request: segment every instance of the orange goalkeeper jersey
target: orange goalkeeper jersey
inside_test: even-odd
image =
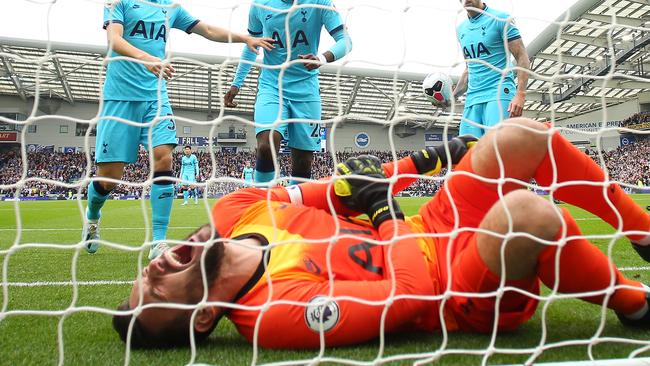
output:
[[[420,295],[429,296],[439,294],[436,258],[432,239],[405,237],[387,244],[394,236],[424,231],[419,216],[409,218],[406,223],[397,221],[386,222],[377,230],[368,223],[330,214],[327,197],[321,186],[318,194],[308,193],[318,183],[308,183],[295,187],[266,190],[252,188],[240,190],[219,200],[213,209],[212,215],[216,228],[222,237],[232,238],[255,237],[267,245],[265,261],[251,283],[251,287],[235,302],[248,309],[232,309],[227,315],[243,336],[263,347],[276,348],[311,348],[319,346],[322,332],[327,346],[356,343],[378,337],[381,331],[382,316],[386,316],[384,332],[406,329],[439,329],[438,301],[408,298],[404,296]],[[343,211],[340,204],[334,203],[337,210]],[[296,201],[296,193],[303,196]]]

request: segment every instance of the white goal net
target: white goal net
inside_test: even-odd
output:
[[[0,4],[0,12],[9,18],[0,33],[0,328],[0,364],[180,364],[251,365],[518,364],[650,365],[650,323],[640,328],[623,326],[608,305],[617,290],[633,288],[616,282],[615,269],[632,282],[650,283],[649,265],[634,250],[625,235],[649,236],[647,230],[624,231],[624,215],[606,193],[616,183],[646,212],[650,207],[650,92],[648,49],[650,45],[650,3],[644,0],[511,1],[493,0],[488,5],[513,16],[531,59],[523,116],[550,126],[548,135],[557,131],[605,170],[605,181],[576,180],[558,183],[558,165],[565,164],[551,153],[552,184],[511,179],[500,154],[495,155],[501,171],[493,180],[445,165],[438,176],[399,171],[387,180],[395,187],[399,178],[418,178],[398,194],[397,201],[407,216],[413,216],[433,198],[452,177],[472,175],[479,181],[494,183],[504,205],[503,190],[514,181],[551,202],[558,213],[566,209],[580,226],[583,236],[548,240],[512,229],[516,220],[507,209],[504,234],[460,225],[455,203],[446,214],[451,223],[449,232],[418,232],[382,239],[337,223],[333,235],[324,239],[306,238],[279,226],[265,234],[245,236],[269,241],[254,250],[234,232],[198,245],[187,236],[208,222],[232,219],[212,210],[217,201],[251,185],[243,169],[256,165],[256,122],[260,70],[279,70],[280,79],[300,60],[265,67],[260,56],[254,61],[241,61],[242,43],[215,43],[174,29],[168,19],[165,34],[144,21],[141,32],[146,39],[166,38],[166,62],[174,66],[174,76],[167,84],[178,146],[172,154],[174,197],[166,244],[207,248],[197,261],[199,287],[186,291],[201,294],[190,304],[167,300],[185,284],[173,281],[162,295],[141,282],[151,269],[147,257],[152,244],[151,188],[163,178],[153,175],[154,151],[142,146],[120,179],[96,179],[97,126],[101,118],[107,65],[133,59],[107,54],[101,15],[105,6],[113,10],[117,0],[106,3],[98,0],[17,0]],[[452,159],[451,138],[458,136],[466,98],[461,96],[447,108],[433,106],[422,92],[422,81],[431,71],[449,74],[456,85],[465,68],[464,52],[458,45],[456,27],[468,17],[459,1],[381,1],[333,0],[353,42],[352,53],[320,69],[321,121],[279,114],[273,125],[308,126],[321,141],[313,160],[309,185],[333,188],[335,165],[353,156],[371,153],[390,165],[426,147],[443,147],[447,159]],[[495,290],[470,294],[448,288],[455,271],[443,277],[455,260],[454,240],[468,232],[487,234],[506,242],[525,237],[547,246],[564,246],[569,240],[586,239],[609,257],[612,279],[609,287],[588,292],[561,293],[559,284],[532,291],[501,282]],[[266,287],[265,300],[253,305],[219,299],[224,289],[208,283],[207,253],[216,243],[261,252],[265,262],[248,290]],[[148,350],[128,345],[141,331],[135,317],[163,307],[153,324],[165,321],[174,310],[190,310],[191,321],[200,322],[205,311],[229,311],[207,340],[198,343],[193,332],[188,347]],[[396,243],[411,238],[435,252],[437,240],[450,240],[447,252],[426,253],[430,274],[439,286],[433,294],[398,293],[399,261]],[[250,2],[181,0],[177,3],[201,21],[247,34]],[[301,276],[321,283],[326,289],[315,297],[296,300],[277,273],[295,274],[273,260],[310,246],[326,248],[321,267],[308,256],[297,260],[304,269]],[[80,239],[86,215],[88,188],[95,181],[117,182],[102,210],[100,249],[95,255],[86,253],[87,242]],[[580,185],[602,187],[602,195],[620,223],[614,228],[592,213],[554,199],[558,188]],[[497,311],[484,332],[466,332],[444,305],[461,295],[472,300],[494,298]],[[290,185],[292,170],[291,147],[283,140],[273,155],[275,179],[265,186],[267,225],[276,225],[273,187]],[[507,332],[497,325],[514,292],[538,301],[533,317]],[[340,280],[393,281],[387,295],[377,300],[368,295],[333,296]],[[365,277],[333,267],[338,246],[348,240],[359,242],[352,260],[378,277]],[[292,320],[298,307],[304,323],[318,339],[314,347],[285,345],[263,347],[298,331]],[[394,325],[391,309],[406,301],[426,301],[434,311],[407,314],[402,324]],[[240,62],[253,65],[231,108],[223,104]],[[190,182],[180,175],[183,147],[188,145],[197,158],[197,182]],[[335,11],[332,7],[296,0],[277,14],[305,15],[307,11]],[[164,1],[124,0],[132,13],[153,7],[167,14],[179,8]],[[348,304],[382,311],[375,324],[363,324],[346,313]],[[356,326],[342,337],[345,347],[331,347],[328,331],[347,322]],[[130,315],[126,329],[127,344],[121,342],[110,321],[114,315]],[[154,126],[169,120],[164,106],[153,101],[153,114],[146,126]],[[263,223],[247,216],[232,223],[244,232]],[[339,215],[333,193],[321,198],[329,215]],[[324,30],[318,54],[322,54],[336,42]],[[115,310],[131,293],[134,280],[140,284],[127,308]],[[142,122],[114,116],[114,123],[138,127]],[[505,22],[491,11],[477,10],[476,15]],[[295,44],[305,34],[275,39]],[[384,262],[374,268],[374,250],[381,252]],[[603,307],[579,299],[599,296]],[[556,255],[554,275],[560,276],[560,255]],[[296,203],[294,188],[288,188],[287,200]],[[512,63],[501,75],[522,70]],[[505,245],[500,248],[500,265],[506,263]],[[274,10],[263,1],[253,9]],[[285,323],[276,309],[288,309]],[[152,132],[143,139],[155,145]],[[486,61],[470,60],[494,70]],[[186,264],[178,252],[178,269]],[[369,338],[366,328],[378,330]],[[436,319],[421,320],[424,313]],[[161,301],[149,304],[152,295]]]

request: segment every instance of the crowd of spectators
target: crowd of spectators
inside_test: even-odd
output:
[[[650,138],[646,138],[638,140],[634,143],[619,147],[610,151],[602,152],[603,159],[611,180],[632,185],[646,187],[650,186]],[[592,157],[596,162],[600,164],[600,157],[597,151],[593,150],[587,150],[586,153]]]
[[[21,197],[33,197],[59,195],[63,198],[68,198],[77,193],[80,185],[82,195],[86,193],[84,184],[79,184],[79,181],[95,175],[95,167],[92,154],[89,161],[85,153],[37,152],[27,152],[28,167],[24,183],[21,188]],[[242,151],[237,153],[223,152],[195,152],[199,162],[199,182],[210,182],[207,188],[209,196],[222,196],[242,187],[242,169],[248,161],[254,167],[256,158],[253,152]],[[128,183],[118,185],[111,194],[115,196],[130,196],[136,198],[148,193],[148,185],[144,184],[149,178],[149,153],[145,150],[140,150],[136,163],[126,166],[123,181]],[[6,185],[18,183],[23,176],[22,161],[19,149],[1,151],[0,156],[0,181]],[[312,179],[324,178],[333,175],[334,159],[331,153],[317,153],[314,157]],[[420,180],[403,193],[411,196],[431,196],[439,189],[440,181]],[[291,158],[289,154],[280,154],[278,167],[284,182],[288,182],[291,166]],[[394,158],[391,152],[372,150],[363,153],[375,155],[383,161],[390,161]],[[181,152],[174,154],[174,165],[173,169],[175,176],[179,177]],[[335,162],[341,162],[358,153],[346,152],[337,152]],[[69,184],[77,184],[77,187],[67,187],[57,184],[47,183],[36,178],[51,180]],[[13,189],[0,190],[0,196],[15,194]],[[408,151],[398,151],[396,155],[398,159],[407,155]],[[213,166],[216,170],[213,175]],[[90,169],[89,175],[86,170]]]
[[[650,112],[641,112],[633,115],[621,121],[620,127],[639,128],[638,124],[639,125],[650,122]],[[641,126],[640,129],[647,129],[647,127]]]
[[[85,184],[79,184],[80,180],[95,176],[93,156],[88,157],[85,153],[37,152],[27,152],[28,168],[23,172],[21,154],[19,149],[0,150],[0,182],[4,185],[14,184],[26,178],[20,188],[21,197],[56,196],[68,199],[81,190],[81,194],[85,195]],[[253,152],[242,151],[237,153],[225,152],[196,152],[199,163],[199,182],[208,182],[208,196],[215,197],[224,195],[242,187],[242,169],[248,161],[254,167],[255,157]],[[607,152],[602,153],[610,178],[614,181],[640,186],[650,186],[650,137]],[[128,183],[119,185],[112,193],[115,196],[129,196],[137,198],[148,194],[149,164],[149,154],[142,149],[136,162],[127,166],[123,180]],[[331,176],[335,165],[334,156],[330,153],[317,153],[314,157],[312,179],[318,179]],[[420,179],[402,193],[408,196],[432,196],[440,187],[443,179]],[[278,168],[282,177],[289,177],[291,162],[289,154],[280,154]],[[375,155],[385,162],[393,160],[393,154],[389,151],[365,151],[364,153]],[[181,152],[177,152],[173,158],[175,176],[179,177]],[[344,161],[358,152],[336,152],[336,162]],[[15,189],[0,190],[0,196],[14,196]],[[76,185],[75,187],[68,187],[43,181],[36,178]],[[595,151],[586,151],[596,162],[600,162],[600,155]],[[399,151],[395,153],[398,159],[407,155],[409,151]],[[213,166],[216,170],[213,175]]]

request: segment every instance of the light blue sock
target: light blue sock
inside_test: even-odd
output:
[[[256,170],[255,169],[254,176],[254,181],[257,183],[266,183],[272,181],[275,175],[274,171],[268,172],[263,172]]]
[[[96,180],[88,186],[88,201],[87,212],[86,210],[88,220],[99,220],[101,216],[101,209],[109,196],[110,191],[106,191]]]
[[[191,191],[193,191],[194,201],[196,203],[198,203],[198,189],[196,188]]]
[[[184,203],[187,203],[188,202],[189,192],[190,191],[186,190],[183,193]]]
[[[159,182],[152,185],[150,198],[152,211],[153,240],[165,240],[171,212],[174,195],[173,185],[171,183],[167,184],[159,184]]]

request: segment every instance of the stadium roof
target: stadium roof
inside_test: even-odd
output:
[[[528,88],[533,92],[525,107],[528,111],[547,112],[553,109],[558,113],[558,119],[602,108],[602,96],[608,105],[617,104],[636,97],[639,93],[650,89],[650,62],[648,58],[650,39],[650,0],[581,0],[576,3],[540,34],[527,48],[532,60],[531,68],[533,72]]]
[[[96,102],[100,94],[100,77],[104,76],[102,63],[106,54],[105,47],[51,42],[49,46],[44,41],[0,38],[0,94],[17,95],[24,99],[37,95],[59,98],[71,103],[78,101]],[[444,125],[444,121],[435,122],[438,116],[449,116],[449,113],[433,108],[421,94],[420,87],[424,75],[419,73],[395,72],[327,65],[321,69],[320,83],[323,106],[323,119],[332,118],[338,115],[348,115],[350,119],[367,119],[390,120],[399,113],[408,113],[410,122]],[[172,105],[176,108],[203,111],[216,116],[220,111],[223,93],[233,77],[238,60],[223,57],[191,54],[173,54],[172,61],[176,72],[173,79],[168,85],[168,92]],[[239,105],[236,109],[227,109],[229,113],[240,113],[252,115],[256,91],[258,70],[253,68],[237,98]]]
[[[526,115],[535,118],[550,118],[552,110],[556,119],[562,119],[602,107],[602,95],[608,105],[618,104],[635,97],[640,92],[650,90],[650,62],[647,58],[650,39],[650,0],[580,0],[537,37],[527,48],[532,60],[532,71],[525,111]],[[106,52],[105,47],[81,45],[0,37],[0,94],[13,95],[26,99],[37,94],[47,97],[59,98],[71,103],[78,101],[96,102],[99,98],[100,80],[103,75],[102,65]],[[423,74],[343,67],[325,65],[320,76],[324,119],[347,114],[350,119],[365,120],[369,118],[385,121],[398,117],[426,127],[441,126],[449,120],[449,112],[434,108],[425,100],[420,91]],[[170,99],[175,108],[203,111],[216,117],[221,109],[221,97],[232,77],[237,60],[216,56],[185,54],[173,54],[175,77],[168,87]],[[256,90],[256,78],[258,71],[253,69],[238,97],[239,107],[225,113],[252,114]],[[457,106],[451,120],[457,124],[462,107]],[[612,64],[617,65],[613,74],[611,69]]]

